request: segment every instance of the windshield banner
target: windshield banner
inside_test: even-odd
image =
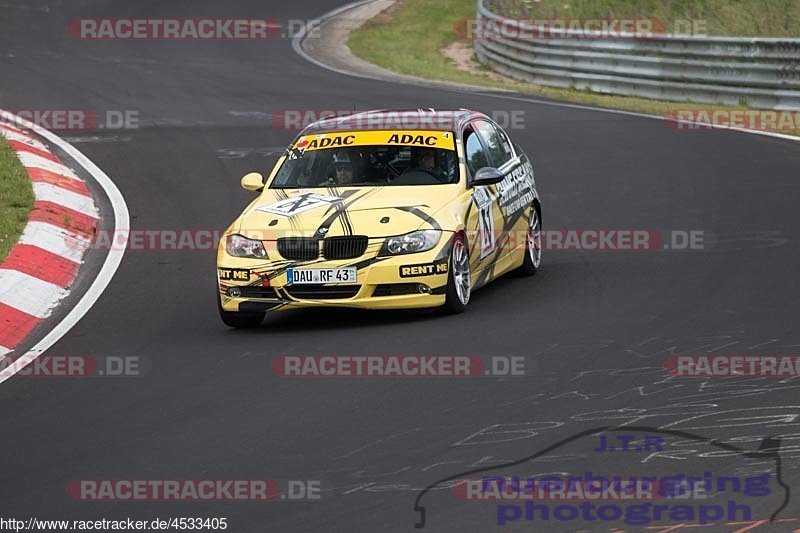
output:
[[[342,132],[307,135],[300,137],[291,148],[303,151],[353,146],[376,145],[418,146],[454,150],[454,141],[452,132],[416,130],[404,131],[393,130],[387,131]]]

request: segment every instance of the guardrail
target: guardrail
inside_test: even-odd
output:
[[[645,38],[626,35],[616,38],[591,39],[572,34],[570,30],[544,30],[494,13],[486,5],[488,0],[478,0],[478,24],[482,27],[504,27],[501,38],[475,38],[474,46],[478,60],[498,72],[518,80],[541,85],[591,91],[601,93],[679,101],[705,102],[768,109],[800,109],[800,39],[652,35]],[[523,36],[533,34],[534,30],[554,34],[534,39]]]

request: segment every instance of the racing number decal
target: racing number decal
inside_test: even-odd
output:
[[[482,245],[481,248],[481,259],[493,251],[494,247],[493,237],[494,235],[494,225],[491,210],[491,203],[487,207],[480,208]]]
[[[328,205],[343,199],[341,198],[322,195],[314,193],[309,193],[256,208],[257,211],[263,211],[285,216],[290,216],[298,214],[323,205]]]
[[[487,191],[482,187],[476,189],[473,198],[479,210],[479,226],[481,238],[481,247],[480,258],[483,259],[495,250],[495,230],[492,199]]]

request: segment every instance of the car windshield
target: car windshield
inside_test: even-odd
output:
[[[457,159],[451,134],[445,132],[427,136],[423,134],[392,134],[387,132],[387,139],[399,142],[408,141],[408,145],[376,144],[359,144],[358,134],[343,134],[301,137],[290,149],[270,188],[304,188],[361,186],[402,186],[451,184],[459,181]],[[363,140],[375,139],[376,132],[367,132]],[[320,147],[326,144],[336,146]]]

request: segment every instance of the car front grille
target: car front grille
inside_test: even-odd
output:
[[[353,298],[357,294],[361,287],[360,285],[329,285],[310,284],[306,285],[284,286],[284,290],[291,296],[298,299],[342,299]]]
[[[312,260],[318,258],[318,240],[313,238],[303,238],[287,237],[285,238],[278,238],[277,243],[278,251],[283,258],[294,260]]]
[[[338,237],[330,237],[323,240],[323,254],[326,259],[350,259],[360,257],[365,253],[368,243],[368,236],[340,236]]]
[[[357,258],[364,254],[368,245],[368,236],[338,236],[323,239],[323,254],[326,259],[336,260]],[[315,238],[291,237],[279,238],[277,242],[279,254],[284,258],[292,260],[313,260],[319,256],[319,240]]]

